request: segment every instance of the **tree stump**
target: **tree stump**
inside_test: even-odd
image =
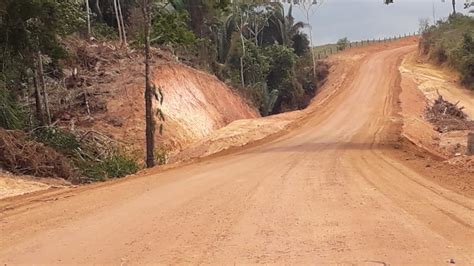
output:
[[[474,132],[470,132],[468,135],[467,151],[467,155],[474,155]]]

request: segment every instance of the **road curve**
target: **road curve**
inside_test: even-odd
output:
[[[50,198],[50,202],[23,207],[21,212],[10,211],[0,217],[0,262],[9,264],[24,263],[64,263],[133,264],[154,263],[177,264],[216,263],[220,264],[245,263],[312,264],[316,263],[369,264],[447,264],[452,259],[461,265],[474,264],[474,200],[440,187],[390,156],[390,145],[397,137],[396,97],[400,82],[398,67],[403,57],[417,47],[409,45],[366,55],[348,87],[332,98],[326,108],[310,117],[297,129],[274,141],[236,153],[142,178],[136,178],[87,190],[69,192],[68,197]]]

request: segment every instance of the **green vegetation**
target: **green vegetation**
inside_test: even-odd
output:
[[[426,55],[431,59],[440,64],[448,64],[460,72],[462,83],[469,88],[474,90],[474,18],[459,14],[450,16],[446,21],[439,21],[436,25],[429,27],[423,27],[422,38],[420,41],[420,49],[422,53]]]
[[[132,174],[137,172],[140,168],[134,159],[118,154],[106,158],[102,161],[83,162],[83,161],[76,163],[83,175],[87,177],[87,181],[104,181],[111,178],[117,178]]]
[[[43,143],[66,157],[81,175],[96,180],[124,175],[136,171],[136,163],[120,153],[104,155],[100,153],[98,144],[84,143],[78,139],[78,133],[54,126],[64,113],[65,105],[58,106],[61,99],[49,99],[50,91],[67,91],[64,84],[65,73],[64,66],[68,62],[77,61],[80,55],[76,53],[68,54],[74,39],[109,41],[120,44],[120,49],[127,49],[128,45],[144,48],[145,66],[147,166],[153,166],[156,159],[160,165],[167,162],[167,153],[159,152],[155,157],[153,139],[155,127],[161,132],[163,128],[158,122],[163,121],[164,115],[154,104],[162,104],[163,94],[150,82],[151,46],[169,48],[180,59],[212,73],[231,85],[250,101],[263,116],[306,107],[327,73],[327,66],[315,63],[309,47],[311,42],[305,32],[307,25],[294,19],[291,8],[286,11],[281,3],[272,1],[188,0],[29,0],[1,0],[0,13],[0,127],[7,129],[20,129],[29,133],[30,141]],[[87,92],[83,92],[85,102],[89,111]]]
[[[218,40],[217,53],[217,62],[220,66],[215,73],[222,79],[228,81],[236,88],[249,98],[263,116],[290,110],[300,109],[306,107],[308,98],[312,97],[317,86],[324,77],[313,73],[313,61],[306,58],[312,58],[309,46],[310,41],[303,31],[305,23],[295,21],[291,6],[286,14],[281,3],[271,3],[251,4],[235,3],[227,9],[221,12],[225,18],[220,24],[215,33]],[[311,71],[302,71],[307,68]],[[297,66],[301,71],[296,71]],[[303,87],[309,87],[306,91]]]
[[[342,38],[337,41],[337,50],[340,51],[344,50],[349,47],[350,43],[351,42],[347,39],[349,38]]]
[[[68,158],[69,163],[77,169],[75,176],[68,177],[76,182],[99,181],[103,181],[110,178],[116,178],[125,176],[137,172],[140,168],[135,160],[115,150],[108,154],[104,154],[98,147],[81,142],[74,134],[58,127],[51,126],[49,127],[40,127],[33,130],[31,134],[35,141],[42,143]]]
[[[78,151],[80,147],[80,144],[75,135],[60,128],[56,127],[40,127],[33,130],[32,134],[36,141],[43,143],[49,146],[59,152],[66,155],[71,156],[75,155]]]
[[[0,127],[7,129],[22,129],[26,124],[26,117],[23,109],[12,96],[10,92],[4,87],[3,83],[0,83]]]
[[[167,149],[163,147],[160,148],[156,150],[155,151],[155,160],[158,165],[164,165],[168,163],[169,155],[169,153]]]

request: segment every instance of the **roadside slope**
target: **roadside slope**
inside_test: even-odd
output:
[[[246,102],[229,87],[215,77],[201,71],[176,63],[159,63],[153,70],[153,83],[163,91],[164,97],[163,106],[160,107],[163,111],[165,118],[163,135],[156,134],[158,145],[170,150],[179,149],[188,144],[203,138],[220,128],[235,120],[260,117],[258,112],[250,107]],[[99,122],[94,123],[93,128],[108,134],[130,146],[143,149],[145,141],[144,136],[145,125],[144,120],[144,100],[143,79],[137,69],[133,69],[109,86],[118,88],[107,102],[107,111],[97,116]],[[159,107],[158,103],[155,103],[155,108]]]

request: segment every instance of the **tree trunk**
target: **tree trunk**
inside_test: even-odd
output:
[[[123,16],[122,14],[121,3],[120,5],[121,0],[117,0],[118,2],[118,6],[119,16],[120,24],[122,31],[123,45],[124,43],[126,47],[127,45],[127,41],[126,32],[124,24]]]
[[[91,35],[91,30],[90,13],[89,0],[85,0],[86,7],[86,11],[87,27],[87,36],[90,37]]]
[[[205,5],[202,0],[187,0],[186,2],[185,0],[187,11],[189,12],[191,23],[190,25],[194,33],[199,37],[204,37],[208,31],[206,28],[205,18],[204,18],[207,12]]]
[[[453,15],[457,14],[456,13],[456,1],[454,0],[452,0],[453,11]]]
[[[246,54],[245,39],[243,32],[246,21],[246,19],[244,22],[244,18],[243,11],[237,5],[237,9],[239,13],[239,22],[236,26],[239,32],[242,46],[242,54],[240,58],[240,70],[241,80],[241,84],[244,89],[245,86],[244,65],[244,60],[243,60]]]
[[[117,0],[113,0],[115,16],[116,16],[116,20],[119,36],[120,45],[121,44],[123,44],[123,40],[122,33],[121,25],[119,16]]]
[[[309,28],[310,46],[311,56],[312,54],[313,72],[313,78],[316,78],[316,60],[314,51],[313,40],[312,31],[313,33],[312,27],[310,23],[310,19],[309,12],[307,12],[306,17],[307,20],[307,24]]]
[[[46,113],[46,119],[47,125],[51,125],[51,116],[49,106],[48,94],[46,88],[44,77],[43,63],[42,60],[41,51],[37,51],[38,62],[38,75],[42,90],[43,98],[44,109]]]
[[[94,12],[96,13],[97,17],[98,20],[102,22],[103,20],[103,16],[102,11],[100,7],[100,2],[99,0],[95,0],[94,4],[93,5]]]
[[[245,45],[245,40],[242,32],[241,30],[240,34],[242,45],[242,55],[240,59],[241,81],[243,89],[245,86],[244,68],[244,64],[243,59],[245,56],[246,52]]]
[[[150,8],[148,0],[144,0],[143,13],[145,20],[145,104],[146,132],[146,164],[147,168],[155,167],[154,148],[154,140],[155,124],[154,120],[152,107],[153,93],[150,82],[150,37],[151,19]]]
[[[36,113],[36,117],[38,121],[41,126],[44,126],[45,124],[42,106],[41,96],[40,87],[38,83],[38,76],[37,67],[35,66],[33,70],[33,80],[34,86],[35,92],[34,90]]]

